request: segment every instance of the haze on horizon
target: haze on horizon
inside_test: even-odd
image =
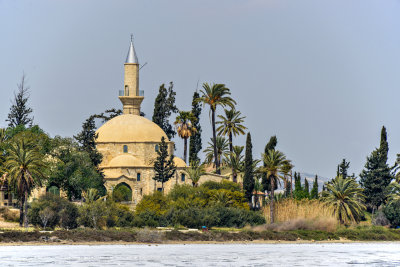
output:
[[[323,1],[313,0],[291,1],[280,0],[162,1],[58,1],[42,0],[10,1],[0,0],[0,127],[5,127],[11,100],[24,71],[31,89],[30,104],[34,110],[35,122],[51,135],[71,136],[80,131],[82,122],[92,114],[102,112],[109,108],[122,108],[117,93],[123,86],[123,65],[129,45],[130,33],[134,34],[135,47],[141,64],[148,63],[140,72],[140,89],[146,91],[142,109],[151,120],[154,100],[160,84],[174,81],[178,108],[189,111],[194,90],[204,82],[225,83],[238,103],[237,109],[247,117],[245,123],[252,135],[253,143],[253,157],[259,158],[270,136],[278,135],[278,148],[294,161],[296,171],[313,173],[332,178],[335,174],[337,165],[344,157],[351,162],[350,172],[358,175],[365,164],[366,157],[379,143],[381,126],[385,125],[388,132],[390,164],[394,163],[396,154],[400,152],[400,126],[398,122],[400,92],[398,88],[400,83],[400,2],[393,0],[384,1],[346,0]],[[211,138],[211,131],[207,107],[202,114],[203,148]],[[175,136],[177,147],[176,155],[182,157],[183,140]],[[235,145],[245,145],[245,136],[235,139]]]

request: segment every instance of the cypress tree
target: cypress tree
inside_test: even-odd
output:
[[[246,142],[245,161],[244,166],[243,187],[245,193],[245,197],[248,201],[250,204],[254,188],[254,169],[252,153],[252,146],[251,135],[249,132],[247,135]]]
[[[97,149],[95,143],[98,136],[96,133],[95,116],[91,116],[83,123],[81,132],[77,134],[79,135],[74,136],[74,137],[80,145],[80,149],[87,152],[94,166],[96,166],[96,167],[101,163],[102,159],[102,155]]]
[[[312,189],[310,194],[310,198],[313,199],[317,199],[319,198],[318,193],[318,177],[316,174],[314,181]]]
[[[14,93],[14,99],[10,108],[10,112],[9,112],[7,121],[9,127],[14,128],[18,126],[31,127],[33,123],[33,118],[30,116],[33,111],[32,108],[28,107],[27,103],[29,99],[29,86],[26,85],[26,76],[27,75],[23,74],[21,79],[21,83],[17,84],[18,90],[17,94]]]
[[[269,141],[266,145],[264,151],[265,155],[266,153],[267,155],[270,150],[274,150],[277,144],[277,138],[276,136],[272,136]],[[268,179],[267,178],[265,174],[263,174],[262,177],[262,185],[264,190],[270,192],[271,190],[271,181]],[[274,185],[274,190],[276,190],[277,189],[277,185],[278,183],[276,179],[275,178]],[[265,168],[265,163],[264,166]]]
[[[386,189],[388,185],[389,185],[393,178],[391,172],[392,168],[389,167],[387,163],[389,146],[388,146],[386,129],[383,125],[381,133],[380,147],[374,150],[371,154],[367,159],[365,166],[360,175],[360,183],[364,190],[364,194],[366,197],[366,203],[368,208],[374,212],[379,206],[385,202],[386,198]]]
[[[291,192],[291,185],[292,187],[291,181],[287,181],[284,195],[286,196],[284,197],[289,197]]]
[[[158,155],[154,163],[154,167],[155,175],[153,178],[155,181],[163,183],[162,184],[162,192],[164,192],[164,183],[171,179],[172,178],[176,171],[176,166],[173,160],[175,155],[171,154],[168,160],[168,147],[164,137],[163,138],[162,136],[161,141],[159,148],[157,152]]]
[[[309,185],[308,181],[305,177],[304,180],[304,194],[305,198],[310,198]]]
[[[295,188],[293,192],[293,195],[295,199],[299,200],[305,198],[304,190],[301,184],[301,178],[300,173],[296,173],[296,171],[294,175],[295,181]]]
[[[173,85],[172,81],[167,89],[163,83],[159,88],[159,92],[155,100],[154,109],[152,120],[155,123],[164,131],[169,139],[170,141],[176,134],[173,126],[170,124],[169,119],[172,113],[176,113],[179,111],[175,105],[175,97],[176,93],[173,90]]]
[[[193,126],[198,130],[195,134],[190,137],[189,146],[189,163],[191,162],[195,162],[200,161],[200,157],[199,159],[198,154],[201,150],[202,148],[201,130],[200,119],[201,112],[202,110],[200,101],[196,101],[200,96],[198,92],[196,91],[193,96],[192,105],[192,113],[197,120],[193,123]]]

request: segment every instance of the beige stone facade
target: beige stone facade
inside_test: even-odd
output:
[[[168,145],[169,154],[174,153],[174,144],[167,137],[163,130],[156,124],[140,115],[140,105],[144,97],[139,95],[139,66],[137,62],[133,63],[124,63],[125,72],[124,89],[124,95],[119,97],[123,105],[123,114],[112,119],[99,128],[97,132],[98,136],[96,143],[97,149],[103,156],[103,160],[100,166],[104,173],[105,177],[105,186],[108,192],[111,192],[117,185],[122,183],[128,186],[132,191],[132,205],[135,206],[142,198],[145,195],[161,189],[162,185],[153,180],[155,173],[153,167],[157,156],[157,152],[163,136]],[[174,161],[177,167],[177,170],[174,177],[164,184],[164,192],[168,193],[175,184],[192,184],[185,171],[186,163],[181,159],[175,156]],[[221,181],[222,176],[207,174],[200,179],[200,183],[210,180],[217,181]],[[128,58],[135,58],[136,54],[131,57],[128,53]],[[132,42],[130,52],[134,51]]]

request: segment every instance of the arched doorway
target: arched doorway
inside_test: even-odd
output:
[[[51,186],[47,188],[47,192],[57,196],[60,196],[60,190],[57,186],[53,185],[51,185]]]
[[[132,201],[132,191],[131,187],[127,184],[123,182],[121,183],[120,183],[113,189],[112,194],[114,201],[119,202],[128,202]]]

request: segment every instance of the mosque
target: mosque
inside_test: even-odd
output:
[[[141,200],[143,196],[162,189],[162,184],[152,179],[155,175],[153,167],[162,137],[164,137],[168,146],[169,155],[174,153],[174,143],[170,141],[164,131],[156,124],[140,115],[140,107],[144,97],[143,91],[139,90],[139,62],[134,47],[132,37],[124,66],[124,87],[119,93],[119,98],[123,106],[123,114],[113,118],[101,126],[96,132],[98,136],[96,142],[96,146],[99,152],[103,155],[103,159],[100,165],[105,177],[105,189],[110,193],[118,187],[123,186],[127,187],[130,193],[127,201],[133,208]],[[174,162],[177,167],[175,177],[164,183],[164,192],[168,193],[175,184],[191,184],[191,181],[185,172],[186,164],[182,159],[174,156]],[[35,189],[31,196],[31,200],[37,198],[47,192],[59,195],[66,195],[59,188],[52,186],[48,188],[44,187]],[[7,189],[4,185],[0,187],[0,206],[12,206],[16,205],[17,201],[7,194]],[[206,181],[220,181],[226,177],[210,173],[201,176],[200,184]]]
[[[97,150],[103,155],[103,160],[100,166],[105,176],[105,186],[108,192],[112,192],[117,186],[124,185],[128,187],[132,193],[131,201],[134,206],[138,203],[145,194],[149,194],[157,190],[161,190],[161,183],[156,182],[153,178],[155,174],[153,168],[160,142],[162,137],[165,137],[170,155],[174,152],[174,143],[170,141],[164,131],[156,124],[140,115],[140,107],[144,97],[143,91],[139,90],[139,64],[137,55],[135,51],[132,38],[124,66],[124,87],[119,93],[119,98],[123,106],[123,114],[113,118],[100,127],[97,131],[98,137],[96,141]],[[176,184],[192,184],[185,171],[186,164],[181,158],[175,157],[174,162],[177,167],[176,175],[163,185],[166,193]],[[218,175],[210,174],[206,174],[200,178],[200,183],[210,180],[219,181],[224,178]]]

